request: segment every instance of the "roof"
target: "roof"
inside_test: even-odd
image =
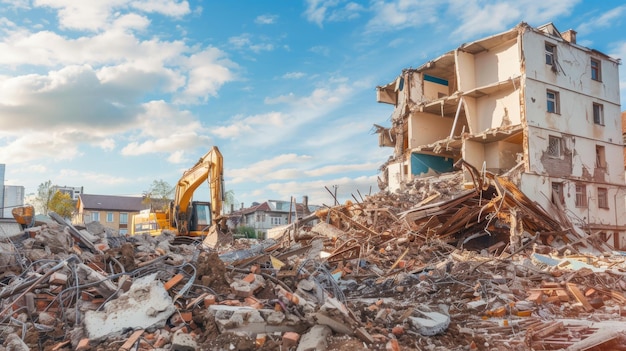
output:
[[[116,196],[112,195],[104,195],[82,194],[79,197],[79,203],[82,203],[84,209],[97,210],[105,210],[122,211],[137,212],[148,207],[142,203],[143,197]]]
[[[257,212],[267,212],[288,213],[294,210],[290,205],[289,201],[273,200],[269,200],[259,204],[255,205],[247,208],[241,209],[227,215],[231,216],[235,216],[246,215],[251,214]],[[300,213],[311,212],[311,207],[316,208],[316,206],[309,205],[308,212],[303,203],[295,203],[295,209],[296,213]],[[277,206],[277,204],[281,205],[283,206]]]

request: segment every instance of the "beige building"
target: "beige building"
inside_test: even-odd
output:
[[[119,231],[120,235],[126,235],[129,231],[131,216],[137,214],[147,207],[143,202],[143,197],[137,197],[119,196],[105,195],[80,194],[78,198],[76,212],[72,221],[73,224],[83,225],[93,221],[98,221],[105,226]]]
[[[401,187],[415,177],[424,177],[454,171],[453,164],[462,158],[478,169],[485,169],[496,174],[507,174],[526,195],[546,209],[557,202],[572,223],[587,234],[599,234],[615,247],[626,248],[626,222],[622,127],[618,70],[619,60],[577,44],[575,31],[559,32],[552,23],[536,28],[521,23],[511,30],[463,45],[415,69],[406,69],[391,83],[377,88],[377,101],[394,105],[391,128],[378,127],[380,145],[394,148],[393,156],[383,167],[383,186],[392,191]],[[467,173],[465,181],[472,181]]]

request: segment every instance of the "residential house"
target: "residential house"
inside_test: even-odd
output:
[[[142,210],[148,208],[143,202],[143,197],[116,196],[106,195],[80,194],[76,206],[77,210],[72,221],[73,224],[83,225],[93,221],[99,221],[104,225],[119,231],[121,235],[127,234],[129,230],[129,223],[132,215],[137,214]]]
[[[289,224],[314,212],[317,207],[308,205],[308,197],[304,195],[302,204],[294,201],[270,200],[260,203],[255,203],[250,207],[241,209],[228,214],[229,220],[229,227],[234,228],[241,226],[253,227],[256,232],[258,238],[266,238],[268,230],[277,227]]]
[[[575,30],[559,32],[552,22],[534,29],[524,22],[508,31],[462,45],[416,68],[406,69],[389,84],[377,87],[377,101],[394,105],[390,128],[376,126],[380,145],[394,148],[393,155],[382,168],[381,187],[391,191],[401,188],[415,177],[425,177],[455,171],[453,166],[460,158],[477,168],[501,175],[506,173],[526,195],[545,209],[561,206],[569,219],[588,234],[597,234],[618,249],[626,247],[625,187],[624,182],[622,122],[620,115],[620,97],[618,71],[620,60],[577,44]],[[470,175],[465,171],[464,182],[471,183]]]

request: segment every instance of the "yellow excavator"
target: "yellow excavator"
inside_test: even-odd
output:
[[[175,197],[165,212],[144,211],[131,217],[131,235],[146,233],[153,235],[158,235],[164,230],[174,230],[178,236],[205,237],[203,242],[206,246],[215,247],[217,243],[226,240],[228,236],[228,229],[226,225],[226,218],[221,214],[222,210],[224,195],[223,168],[223,158],[218,148],[214,145],[196,164],[183,173],[175,188]],[[202,201],[193,201],[194,192],[204,181],[208,181],[210,192],[210,202]]]

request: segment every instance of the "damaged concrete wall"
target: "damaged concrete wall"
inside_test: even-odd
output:
[[[497,128],[510,125],[520,124],[520,115],[519,90],[504,90],[479,98],[475,99],[476,105],[476,115],[469,118],[470,124],[475,134],[493,128]],[[514,89],[512,85],[510,89]]]
[[[517,77],[521,75],[519,49],[517,40],[514,40],[502,43],[488,50],[475,55],[475,70],[481,74],[475,74],[476,78],[475,87],[479,87],[488,85],[497,82],[505,81],[513,77]],[[471,67],[459,66],[459,68],[465,70]]]
[[[449,135],[453,124],[453,120],[449,118],[443,118],[440,116],[428,113],[417,112],[412,114],[408,120],[409,132],[409,149],[415,148],[422,145],[426,145],[445,138]]]

